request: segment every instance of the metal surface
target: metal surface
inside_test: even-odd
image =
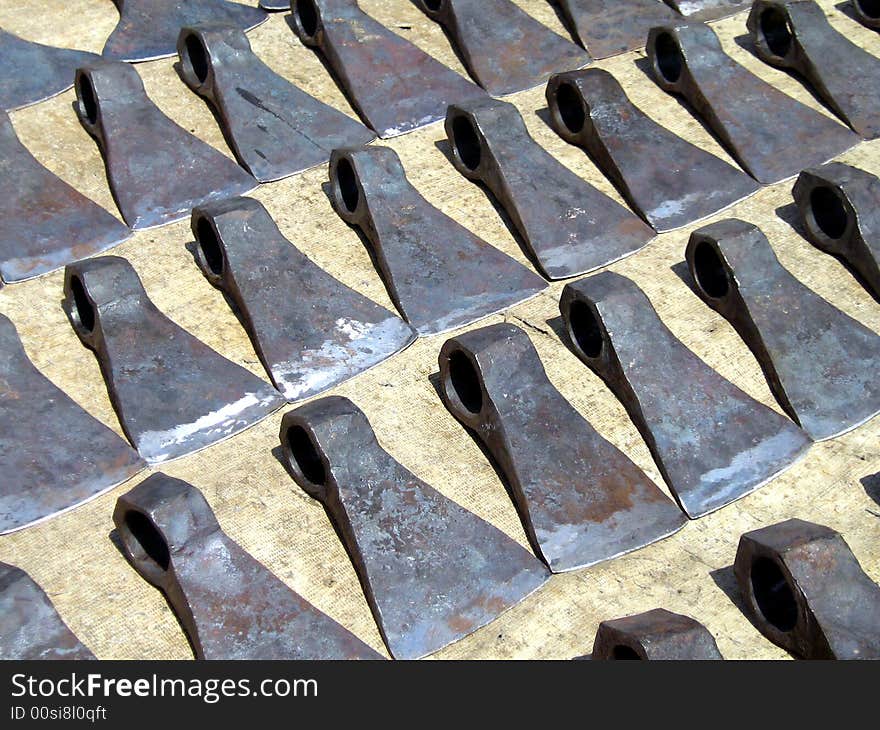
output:
[[[557,573],[582,568],[631,552],[673,534],[687,522],[679,510],[629,458],[597,433],[552,385],[528,336],[519,328],[505,322],[469,332],[446,341],[439,356],[441,397],[448,410],[483,443],[506,481],[534,551]]]
[[[880,659],[880,589],[864,572],[842,536],[831,528],[797,519],[791,519],[778,524],[746,533],[740,539],[734,569],[747,612],[759,630],[772,642],[805,659]]]
[[[691,236],[685,255],[699,295],[733,325],[758,360],[780,405],[815,440],[824,440],[846,432],[862,424],[880,412],[880,383],[875,375],[880,361],[880,336],[842,312],[804,285],[781,266],[764,234],[754,225],[738,220],[726,220],[697,230]]]
[[[647,34],[650,28],[656,25],[675,21],[681,17],[673,10],[658,0],[559,0],[558,4],[568,24],[573,30],[577,39],[589,51],[593,58],[600,59],[644,47]]]
[[[120,14],[118,24],[106,41],[102,54],[105,58],[133,62],[151,60],[174,55],[180,28],[203,23],[219,23],[246,30],[250,29],[264,22],[268,17],[265,11],[260,8],[223,0],[113,0]]]
[[[371,146],[364,148],[335,150],[330,163],[330,178],[334,208],[344,221],[359,228],[369,242],[371,252],[393,301],[408,322],[422,335],[435,334],[466,325],[538,294],[548,286],[543,280],[516,261],[476,236],[430,204],[409,182],[396,152],[386,147]]]
[[[411,327],[395,315],[349,288],[316,265],[284,238],[262,204],[250,198],[235,198],[193,210],[192,229],[198,243],[197,262],[208,280],[227,294],[237,309],[260,359],[278,390],[290,401],[311,397],[368,369],[409,345],[417,337]]]
[[[290,0],[260,0],[259,6],[265,10],[274,12],[275,11],[282,11],[290,9]]]
[[[595,638],[591,659],[596,660],[723,660],[713,636],[702,624],[690,617],[659,608],[639,614],[613,620],[608,620],[601,622]]]
[[[761,59],[774,66],[797,71],[807,80],[827,104],[863,138],[872,139],[880,136],[880,60],[849,40],[831,26],[822,8],[811,0],[792,2],[777,0],[756,0],[748,19],[748,26]]]
[[[515,106],[492,99],[461,105],[451,106],[447,115],[446,132],[451,145],[455,167],[467,178],[483,183],[506,211],[536,265],[548,279],[558,279],[585,273],[623,258],[639,250],[653,238],[654,232],[628,210],[573,173],[533,140]]]
[[[689,21],[709,21],[727,17],[748,9],[753,3],[740,0],[664,0],[668,4],[682,15],[687,17]]]
[[[386,645],[394,658],[413,659],[428,655],[480,628],[539,588],[550,575],[541,563],[504,533],[447,498],[409,472],[380,446],[365,415],[350,401],[340,396],[316,400],[285,415],[280,429],[281,444],[293,478],[310,495],[325,505],[353,562]]]
[[[51,271],[68,263],[103,251],[127,239],[132,234],[129,229],[106,211],[70,186],[38,162],[20,142],[7,115],[0,110],[0,278],[7,283],[25,280]]]
[[[118,499],[113,517],[126,557],[141,576],[164,593],[187,636],[198,659],[241,660],[381,659],[380,654],[296,593],[225,534],[201,492],[188,483],[158,472]]]
[[[133,449],[111,430],[92,417],[38,371],[27,357],[12,322],[0,314],[0,462],[3,466],[3,478],[0,484],[0,535],[43,521],[91,499],[125,481],[143,468],[144,464]]]
[[[248,371],[226,359],[177,325],[158,310],[148,297],[135,271],[125,259],[107,256],[70,265],[66,268],[63,306],[77,335],[97,355],[115,410],[127,437],[149,463],[158,463],[194,452],[245,429],[282,405],[283,401],[274,389]]]
[[[129,64],[113,61],[102,61],[78,70],[75,85],[77,96],[76,111],[82,125],[96,141],[102,153],[112,194],[125,221],[132,229],[143,229],[185,218],[196,205],[245,193],[256,187],[256,181],[230,159],[171,120],[148,98],[138,72]]]
[[[178,43],[181,76],[190,88],[208,100],[222,121],[223,130],[229,144],[240,163],[261,183],[277,180],[329,161],[331,151],[337,147],[366,144],[376,136],[360,123],[309,95],[274,72],[253,53],[245,33],[237,28],[205,25],[182,29]]]
[[[486,96],[482,89],[445,66],[408,41],[390,31],[362,11],[355,0],[293,0],[291,18],[294,31],[304,44],[318,49],[352,104],[367,124],[382,138],[390,138],[443,119],[449,103]]]
[[[631,280],[613,272],[605,272],[566,286],[560,304],[571,346],[580,359],[599,375],[619,398],[648,445],[658,467],[683,510],[692,518],[700,517],[742,497],[767,483],[803,456],[811,444],[806,434],[784,417],[754,399],[713,370],[682,344],[658,317],[646,295]]]
[[[509,0],[414,0],[428,17],[440,23],[452,39],[472,77],[487,91],[494,96],[506,95],[542,84],[556,71],[581,68],[592,60],[581,48],[553,32]]]
[[[859,139],[851,130],[797,101],[756,76],[725,53],[715,32],[706,24],[654,27],[648,38],[647,52],[652,64],[655,78],[661,88],[686,99],[693,109],[711,129],[732,155],[754,178],[763,183],[774,183],[796,174],[805,167],[823,163],[857,143]]]
[[[875,29],[880,29],[880,3],[876,0],[850,0],[850,4],[854,12],[855,16],[861,23],[867,27]]]
[[[842,163],[831,163],[821,167],[803,171],[794,186],[793,195],[798,207],[801,223],[809,240],[820,249],[842,258],[859,276],[866,287],[880,300],[880,179],[869,173]]]
[[[60,617],[46,594],[28,574],[19,568],[0,562],[0,660],[95,660],[93,653],[80,642]]]
[[[546,95],[554,129],[567,142],[583,147],[629,203],[656,231],[663,232],[687,225],[718,212],[749,196],[759,189],[759,185],[746,174],[717,157],[686,141],[655,122],[631,102],[616,79],[604,69],[589,69],[555,75],[549,82]]]
[[[73,86],[76,68],[99,59],[95,54],[78,50],[54,47],[27,41],[0,28],[0,68],[4,69],[0,77],[0,111],[9,111],[31,105],[57,95]]]

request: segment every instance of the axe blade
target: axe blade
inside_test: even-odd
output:
[[[751,7],[752,2],[744,2],[740,0],[666,0],[667,4],[690,21],[705,22],[724,18],[745,10]]]

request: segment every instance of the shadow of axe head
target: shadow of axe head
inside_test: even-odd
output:
[[[550,575],[540,562],[505,534],[433,489],[397,462],[379,444],[365,415],[348,399],[333,397],[316,400],[284,415],[280,435],[284,455],[294,480],[307,492],[325,505],[350,555],[389,651],[397,659],[415,659],[436,651],[483,626],[541,586]]]
[[[92,660],[96,657],[83,645],[62,620],[46,594],[32,578],[20,568],[0,562],[0,660]]]
[[[598,434],[552,385],[528,336],[519,327],[500,323],[448,339],[440,353],[441,398],[452,414],[484,443],[508,484],[532,546],[555,573],[592,565],[648,545],[677,531],[686,521],[683,515],[629,458]]]
[[[757,401],[709,367],[680,342],[662,322],[645,294],[634,282],[618,274],[606,271],[566,286],[560,304],[571,346],[580,359],[601,377],[622,402],[647,443],[669,487],[684,510],[693,518],[705,515],[759,488],[790,466],[805,453],[810,444],[808,437],[788,419]]]
[[[307,602],[223,533],[203,493],[188,483],[157,472],[118,499],[113,516],[125,555],[142,578],[163,591],[189,639],[198,659],[255,660],[376,659],[383,658],[342,626]]]
[[[699,622],[689,617],[658,608],[644,613],[613,620],[602,621],[595,638],[591,659],[598,660],[719,660],[723,658],[711,633]]]

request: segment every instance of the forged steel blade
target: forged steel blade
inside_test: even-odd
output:
[[[821,167],[803,171],[794,186],[793,195],[798,207],[801,222],[809,240],[820,249],[840,257],[860,276],[862,281],[875,297],[880,298],[880,179],[869,173],[842,163],[834,162]]]
[[[118,24],[107,40],[102,53],[105,58],[131,62],[146,61],[175,55],[179,31],[183,27],[210,22],[233,26],[242,30],[250,30],[269,18],[263,9],[225,0],[113,0],[120,14]]]
[[[607,70],[588,69],[552,76],[547,88],[547,99],[554,129],[567,142],[583,147],[632,207],[659,233],[687,225],[718,212],[755,193],[760,186],[747,175],[715,156],[681,138],[655,122],[631,102],[617,80]]]
[[[22,281],[46,273],[71,262],[106,250],[130,237],[131,231],[108,212],[74,189],[37,161],[20,141],[7,115],[0,110],[0,277],[6,283]]]
[[[292,0],[292,28],[304,44],[318,49],[356,110],[365,122],[383,139],[400,135],[444,118],[449,103],[485,96],[485,92],[406,40],[388,30],[361,10],[356,0]]]
[[[353,402],[339,396],[317,400],[285,414],[279,438],[293,478],[302,489],[325,505],[353,562],[379,628],[391,655],[398,659],[415,659],[432,653],[482,627],[538,589],[550,576],[540,562],[504,533],[447,498],[407,470],[380,446],[366,417]]]
[[[779,0],[756,0],[748,19],[748,27],[753,37],[758,54],[762,60],[774,66],[797,71],[806,79],[836,114],[865,139],[880,138],[880,60],[849,40],[831,26],[822,8],[812,0],[787,1]]]
[[[126,557],[137,572],[148,582],[162,591],[183,627],[198,659],[239,660],[296,660],[383,659],[380,655],[349,631],[305,600],[230,539],[222,530],[202,493],[191,484],[158,472],[118,499],[113,517]]]
[[[698,293],[708,305],[725,317],[738,332],[759,362],[780,405],[817,442],[845,433],[880,413],[880,383],[875,376],[880,359],[880,336],[839,310],[800,282],[780,264],[763,232],[752,224],[733,219],[700,228],[691,235],[686,254],[689,267]]]
[[[493,96],[501,96],[537,86],[545,82],[555,71],[582,68],[592,60],[580,47],[561,37],[533,18],[510,0],[416,0],[416,4],[432,19],[440,23],[452,39],[473,79]]]
[[[851,0],[850,3],[858,20],[867,27],[875,29],[880,29],[880,2],[877,0]]]
[[[566,286],[560,304],[571,346],[578,357],[603,380],[621,401],[651,450],[658,467],[683,510],[694,519],[731,503],[769,482],[805,454],[811,443],[806,434],[784,417],[746,394],[699,359],[663,324],[644,292],[632,281],[614,272],[604,272]]]
[[[669,5],[682,15],[687,17],[689,21],[708,21],[715,20],[730,16],[747,9],[752,5],[751,1],[747,2],[740,0],[665,0]]]
[[[617,557],[665,538],[682,528],[686,520],[679,510],[631,460],[594,430],[549,381],[533,344],[522,329],[505,323],[471,331],[445,342],[439,357],[442,399],[448,410],[484,444],[508,485],[532,546],[554,573],[578,569]]]
[[[595,638],[591,660],[719,660],[723,658],[711,633],[699,622],[688,616],[674,613],[662,608],[658,608],[640,614],[601,622]]]
[[[75,507],[126,481],[146,465],[124,440],[85,411],[36,369],[27,356],[12,322],[0,314],[0,462],[3,466],[3,478],[0,482],[0,534],[11,532],[45,520]]]
[[[129,64],[113,61],[101,61],[79,69],[76,77],[77,113],[82,125],[96,141],[103,156],[111,191],[124,220],[133,229],[149,228],[185,218],[196,205],[248,192],[256,186],[256,181],[231,160],[172,121],[148,98],[138,72]]]
[[[579,0],[559,0],[559,5],[567,22],[573,28],[576,37],[595,59],[601,59],[644,47],[647,32],[653,26],[678,20],[681,16],[658,0]]]
[[[240,164],[260,182],[277,180],[329,161],[331,151],[337,147],[367,144],[376,136],[360,123],[309,95],[274,72],[253,53],[245,33],[235,27],[206,25],[182,29],[178,43],[181,76],[190,88],[207,99],[220,117],[225,135]]]
[[[400,318],[349,288],[325,272],[294,247],[281,233],[262,204],[250,198],[235,198],[193,210],[192,229],[198,243],[197,262],[208,280],[227,294],[239,311],[255,349],[277,389],[290,401],[311,397],[358,374],[383,361],[415,340],[416,332]]]
[[[880,659],[880,589],[864,572],[852,551],[839,533],[827,527],[797,519],[790,520],[743,534],[740,540],[734,566],[735,575],[750,619],[770,641],[804,659]]]
[[[766,184],[774,183],[796,174],[805,167],[823,163],[858,143],[859,139],[851,130],[797,101],[756,76],[725,53],[716,34],[707,24],[656,27],[650,31],[647,50],[658,86],[670,93],[682,96],[713,131],[735,159],[757,180]]]
[[[0,562],[0,660],[95,660],[93,653],[80,642],[60,617],[46,594],[26,572],[17,567]]]
[[[271,12],[289,10],[290,8],[290,0],[260,0],[259,5],[263,9]]]
[[[62,304],[78,337],[98,358],[116,413],[129,440],[149,463],[159,463],[200,450],[247,428],[281,406],[284,402],[272,387],[243,368],[226,359],[167,318],[149,299],[134,268],[124,258],[105,256],[67,266],[65,273],[65,298]]]
[[[44,45],[25,40],[0,28],[0,68],[4,69],[0,77],[0,111],[10,111],[31,105],[62,93],[73,86],[75,71],[79,66],[93,62],[98,59],[97,55],[87,52]]]
[[[392,299],[406,320],[422,335],[441,333],[476,321],[536,295],[548,286],[543,280],[516,261],[484,241],[431,205],[409,182],[397,154],[391,148],[372,146],[364,148],[335,150],[330,163],[330,177],[334,207],[344,221],[360,229],[366,238]]]
[[[641,249],[654,237],[654,231],[628,210],[573,173],[533,140],[516,108],[508,103],[491,99],[463,105],[452,105],[447,113],[446,132],[452,148],[455,167],[467,178],[483,183],[506,211],[539,270],[549,279],[558,279],[585,273],[619,260]]]

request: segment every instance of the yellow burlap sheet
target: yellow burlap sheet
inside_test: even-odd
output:
[[[880,418],[842,437],[814,446],[805,460],[758,492],[698,521],[661,543],[592,569],[553,577],[544,588],[488,626],[436,655],[448,658],[566,658],[589,651],[599,621],[661,606],[694,616],[709,628],[726,658],[783,658],[788,655],[764,639],[741,613],[731,567],[740,533],[795,516],[839,529],[873,580],[880,580],[880,476]],[[379,650],[385,651],[354,571],[321,505],[304,495],[269,451],[276,446],[280,412],[231,440],[165,466],[163,470],[201,488],[227,533],[293,588]],[[0,539],[0,559],[23,567],[42,585],[69,626],[101,659],[192,658],[188,643],[162,595],[134,572],[108,538],[114,501],[145,474],[92,502],[46,523]],[[386,363],[332,391],[351,398],[366,412],[384,448],[422,479],[526,545],[523,529],[502,483],[478,447],[441,404],[430,381],[443,336],[424,339]],[[249,340],[222,297],[199,272],[184,245],[192,239],[187,221],[139,233],[112,252],[131,260],[155,304],[171,318],[229,358],[266,378]],[[646,291],[664,322],[700,357],[755,398],[779,410],[755,359],[729,325],[706,307],[670,268],[681,260],[691,228],[662,235],[641,252],[611,268],[634,279]],[[94,355],[80,344],[61,310],[62,271],[0,290],[0,311],[12,318],[35,365],[98,419],[121,433]],[[392,304],[357,235],[336,217],[321,186],[328,175],[323,167],[255,191],[289,239],[340,280],[389,308]],[[558,316],[559,282],[543,295],[485,323],[506,320],[524,327],[539,350],[550,379],[585,417],[666,489],[645,445],[616,398],[562,344],[548,321]],[[879,332],[880,308],[839,262],[809,245],[792,227],[790,180],[766,189],[721,216],[736,216],[762,226],[784,266],[826,299]],[[386,143],[399,153],[412,183],[435,205],[503,251],[528,263],[487,195],[456,172],[437,143],[445,138],[437,124]],[[73,91],[11,115],[18,135],[43,164],[117,216],[98,149],[76,120]],[[99,52],[118,17],[110,0],[0,2],[0,26],[32,40]],[[254,50],[274,69],[315,96],[354,116],[353,110],[313,52],[300,44],[281,15],[249,33]],[[641,51],[597,63],[621,80],[632,99],[661,124],[726,160],[730,157],[686,108],[664,92],[637,66]],[[176,76],[172,58],[136,65],[151,98],[176,121],[231,157],[210,109]],[[442,31],[407,0],[361,0],[362,9],[459,72],[466,73]],[[565,144],[545,123],[542,87],[511,96],[536,140],[582,177],[619,200],[612,187],[581,150]],[[820,112],[824,109],[798,79],[765,65],[736,41],[745,34],[745,13],[715,24],[728,53],[762,77]],[[834,26],[878,56],[880,37],[835,8],[836,0],[821,0]],[[880,174],[880,142],[860,144],[841,159]],[[560,34],[566,34],[551,4],[542,0],[516,2]]]

